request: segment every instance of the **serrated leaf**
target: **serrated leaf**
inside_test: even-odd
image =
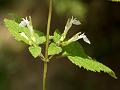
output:
[[[53,41],[56,43],[60,40],[61,36],[61,35],[58,29],[56,31],[55,29]]]
[[[30,30],[26,27],[20,27],[18,23],[17,23],[13,20],[4,19],[5,25],[7,27],[11,34],[16,40],[25,42],[26,44],[33,45],[38,45],[44,43],[46,40],[46,38],[42,32],[35,31],[32,37]]]
[[[95,72],[99,72],[102,71],[109,74],[110,75],[115,78],[118,78],[114,75],[116,74],[109,68],[101,63],[94,60],[88,58],[84,58],[77,56],[68,56],[68,59],[73,63],[76,65],[77,65],[81,68],[82,67],[85,69]]]
[[[5,26],[7,27],[11,34],[16,40],[25,42],[25,43],[30,45],[29,41],[30,41],[28,36],[28,39],[27,39],[20,35],[22,34],[19,33],[24,32],[25,34],[26,35],[30,35],[29,32],[29,31],[26,27],[22,28],[18,26],[20,25],[13,20],[4,19]]]
[[[48,51],[48,55],[52,55],[59,54],[61,51],[62,53],[62,48],[58,46],[54,43],[51,43],[49,46]]]
[[[37,46],[30,46],[29,49],[30,52],[34,58],[38,57],[40,55],[41,51],[41,47]]]
[[[68,59],[73,63],[81,68],[82,67],[85,69],[95,72],[99,72],[102,71],[109,74],[110,75],[115,78],[116,78],[115,74],[110,68],[106,66],[101,63],[97,62],[99,61],[94,60],[85,54],[85,53],[82,47],[78,42],[73,42],[75,43],[72,43],[64,47],[63,48],[64,54],[67,55]]]
[[[112,0],[112,2],[120,2],[120,0]]]

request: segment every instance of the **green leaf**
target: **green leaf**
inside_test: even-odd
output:
[[[62,47],[63,49],[63,56],[77,56],[86,57],[87,58],[88,57],[85,53],[83,48],[82,45],[77,42],[74,42],[72,43]]]
[[[39,45],[44,43],[46,41],[46,37],[44,36],[40,36],[39,34],[35,33],[34,34],[35,40],[35,44]]]
[[[40,55],[41,51],[41,47],[37,46],[30,46],[29,49],[30,52],[34,58],[38,57]]]
[[[26,36],[28,36],[30,35],[29,31],[26,27],[22,28],[18,26],[20,25],[13,20],[4,19],[5,26],[7,27],[11,34],[16,40],[25,42],[27,44],[31,45],[30,42],[29,36],[28,39],[24,38],[26,37],[21,36],[21,34],[19,33],[24,32]]]
[[[62,53],[62,48],[58,46],[54,43],[51,43],[49,46],[48,51],[48,55],[52,55],[59,54],[61,51]]]
[[[61,36],[61,35],[58,29],[56,29],[54,33],[54,36],[53,41],[56,43],[60,40]]]
[[[73,63],[76,65],[77,65],[81,68],[82,66],[83,68],[94,72],[98,72],[102,71],[109,74],[110,75],[115,78],[118,78],[114,75],[116,74],[109,68],[101,63],[96,61],[97,60],[93,60],[89,58],[84,58],[77,56],[68,56],[68,59]]]
[[[18,23],[17,23],[13,20],[4,19],[5,25],[7,27],[11,34],[16,40],[25,42],[26,44],[33,45],[38,45],[44,43],[46,40],[46,38],[42,32],[35,31],[33,34],[33,37],[31,34],[30,30],[26,27],[20,27]],[[20,34],[23,33],[25,37],[24,37]]]
[[[73,42],[75,43],[72,43],[64,47],[63,46],[64,55],[67,55],[68,59],[74,64],[80,67],[80,68],[83,67],[83,68],[94,72],[98,72],[102,71],[109,74],[110,75],[115,78],[117,78],[115,75],[115,74],[110,68],[95,60],[94,60],[90,57],[86,55],[82,47],[78,42]]]
[[[39,44],[37,45],[42,44],[46,41],[46,38],[44,34],[45,33],[43,33],[39,31],[35,30],[35,34],[34,35],[36,39],[36,44]]]
[[[112,0],[112,2],[120,2],[120,0]]]

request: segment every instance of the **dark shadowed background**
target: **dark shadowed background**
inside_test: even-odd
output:
[[[62,32],[63,32],[67,19],[72,16],[76,17],[83,23],[79,26],[73,26],[69,33],[69,37],[76,33],[80,31],[85,32],[87,36],[90,40],[92,44],[90,45],[80,40],[80,42],[83,46],[87,54],[113,69],[115,72],[118,78],[117,80],[104,73],[96,73],[92,72],[82,69],[80,69],[74,65],[66,59],[61,58],[56,60],[49,64],[48,68],[47,83],[47,90],[120,90],[120,78],[119,80],[120,74],[120,3],[103,0],[54,0],[53,13],[52,18],[51,33],[57,28]],[[0,90],[42,90],[42,72],[43,67],[42,63],[38,57],[35,61],[28,51],[28,48],[23,43],[15,41],[11,36],[8,31],[5,27],[3,23],[3,18],[9,18],[8,13],[15,13],[23,17],[32,16],[33,24],[35,28],[45,33],[46,33],[46,28],[48,9],[48,0],[0,0]]]

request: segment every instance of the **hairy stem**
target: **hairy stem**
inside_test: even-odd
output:
[[[45,58],[44,65],[43,78],[43,90],[46,90],[46,82],[47,68],[47,63],[49,60],[48,56],[48,52],[49,40],[50,27],[51,21],[52,7],[52,0],[50,0],[49,3],[49,12],[48,16],[47,29],[46,37],[46,41],[45,54]]]

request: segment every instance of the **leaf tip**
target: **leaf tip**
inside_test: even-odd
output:
[[[115,75],[115,73],[114,72],[110,72],[109,75],[115,79],[119,78]]]

